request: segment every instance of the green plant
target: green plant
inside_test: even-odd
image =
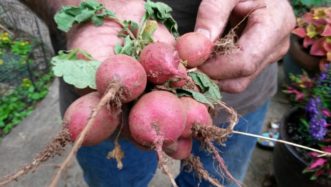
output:
[[[47,74],[39,77],[34,86],[29,79],[23,79],[21,85],[14,89],[11,93],[0,98],[0,137],[9,133],[13,127],[17,125],[26,117],[33,111],[35,104],[46,96],[48,92],[48,86],[53,77],[53,74]]]
[[[30,79],[24,77],[21,81],[21,84],[14,89],[10,91],[5,95],[0,98],[0,137],[9,133],[13,127],[17,125],[27,116],[32,112],[35,104],[38,101],[45,97],[48,92],[48,84],[52,79],[53,75],[49,74],[41,75],[36,77],[36,81],[32,83]],[[18,71],[27,69],[26,68],[25,64],[29,63],[31,65],[34,61],[29,57],[32,50],[32,45],[30,41],[15,38],[7,32],[0,32],[0,64],[1,68],[5,71],[11,71],[14,69]]]
[[[321,7],[319,8],[315,8],[310,11],[306,13],[301,17],[297,19],[297,24],[296,28],[292,32],[292,33],[302,39],[302,46],[307,49],[308,49],[310,54],[314,56],[318,56],[322,58],[321,61],[323,63],[331,63],[331,7]]]
[[[284,92],[288,94],[293,105],[297,106],[303,110],[304,114],[300,116],[295,116],[300,119],[297,129],[293,136],[295,141],[302,144],[320,149],[326,152],[331,152],[331,65],[327,65],[326,70],[321,72],[316,78],[309,78],[307,74],[305,74],[298,76],[291,76],[292,84],[288,86]],[[331,178],[331,157],[321,157],[319,154],[311,152],[303,152],[305,156],[310,163],[308,167],[303,171],[312,174],[310,179]]]
[[[328,0],[292,0],[291,3],[294,10],[296,16],[299,16],[305,13],[306,12],[308,12],[311,8],[320,6],[324,5],[328,3]]]

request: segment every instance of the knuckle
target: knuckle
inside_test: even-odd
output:
[[[240,76],[248,76],[254,73],[255,73],[258,68],[257,62],[256,64],[256,59],[259,59],[260,54],[251,54],[251,57],[249,58],[245,58],[247,59],[251,59],[247,61],[248,60],[242,60],[243,64],[242,62],[242,67],[240,73],[239,77]]]
[[[200,7],[201,8],[203,8],[205,10],[215,10],[215,12],[221,9],[222,8],[221,6],[221,2],[220,4],[219,0],[205,0],[201,2]]]

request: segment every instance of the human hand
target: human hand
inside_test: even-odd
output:
[[[250,13],[245,25],[238,38],[237,44],[239,49],[231,51],[225,54],[220,54],[210,59],[199,68],[214,79],[219,81],[218,83],[222,91],[236,93],[244,91],[266,66],[280,59],[287,51],[289,47],[289,35],[295,24],[295,18],[292,9],[287,0],[281,0],[277,1],[271,0],[231,0],[227,1],[207,0],[203,0],[199,8],[198,15],[196,23],[195,30],[205,35],[215,42],[223,31],[228,21],[237,23]]]
[[[67,44],[68,49],[78,48],[83,50],[91,54],[93,58],[97,60],[102,62],[110,56],[114,54],[114,47],[115,45],[123,42],[123,39],[118,37],[118,33],[121,31],[121,26],[117,23],[111,20],[105,20],[103,25],[98,27],[90,23],[80,25],[76,26],[68,33],[67,38],[68,43]],[[99,3],[103,3],[106,8],[114,12],[119,20],[131,20],[139,23],[145,11],[144,6],[144,0],[133,0],[129,1],[119,0],[104,0]],[[175,39],[167,29],[163,25],[159,24],[157,29],[154,34],[153,37],[155,41],[160,41],[175,45]]]
[[[114,55],[114,47],[115,45],[123,42],[123,38],[117,37],[122,28],[119,24],[111,20],[105,19],[103,26],[96,26],[91,23],[82,24],[74,26],[70,31],[67,36],[67,49],[75,49],[77,48],[85,51],[90,54],[96,60],[102,62],[107,59],[112,55]],[[100,3],[103,3],[105,7],[115,13],[117,18],[120,20],[131,20],[135,22],[139,23],[145,12],[143,0],[132,0],[128,1],[120,0],[105,0],[104,2],[100,1]],[[160,41],[168,43],[168,44],[175,45],[175,39],[173,36],[163,25],[159,24],[157,29],[153,35],[153,39],[156,41]],[[122,108],[122,122],[123,128],[118,128],[121,129],[121,138],[126,138],[130,137],[130,133],[128,127],[127,117],[129,113],[129,105],[124,105]],[[76,90],[77,94],[81,95],[81,90]],[[119,132],[116,131],[114,134],[116,136]],[[89,93],[92,90],[88,90]]]

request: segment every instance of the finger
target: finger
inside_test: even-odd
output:
[[[139,23],[145,12],[144,5],[144,1],[140,0],[136,0],[124,1],[121,2],[117,0],[103,0],[100,2],[104,4],[106,8],[113,11],[117,17],[118,18],[121,20],[131,20],[135,22]]]
[[[67,37],[68,38],[67,47],[69,49],[73,49],[78,48],[87,52],[95,59],[102,62],[114,54],[114,45],[122,43],[122,39],[118,38],[117,36],[121,29],[121,28],[117,23],[110,21],[105,21],[103,26],[97,27],[92,24],[86,24],[78,26],[72,29],[69,33]]]
[[[255,73],[249,76],[231,79],[224,80],[220,80],[218,83],[222,91],[232,93],[239,93],[245,90],[250,84],[264,69],[271,62],[275,62],[282,58],[284,54],[288,51],[290,43],[289,41],[289,37],[287,37],[281,42],[275,50],[279,51],[280,52],[276,54],[276,53],[269,55],[259,67]]]
[[[266,55],[271,53],[271,48],[275,46],[279,41],[274,41],[276,37],[280,37],[279,34],[275,33],[274,28],[268,22],[265,9],[257,9],[252,12],[251,16],[249,16],[246,27],[242,35],[237,42],[238,50],[234,50],[225,55],[219,55],[205,63],[201,68],[202,72],[203,71],[215,79],[222,79],[237,78],[245,76],[249,76],[255,72],[260,63]],[[212,67],[222,67],[220,68],[214,68]]]
[[[203,34],[208,37],[211,41],[215,41],[223,31],[224,28],[226,24],[230,14],[232,10],[239,1],[240,0],[225,0],[227,1],[219,0],[202,0],[202,1],[199,7],[195,28],[195,31],[199,32]]]
[[[68,34],[68,41],[67,45],[68,49],[78,48],[83,50],[91,54],[93,58],[99,61],[104,61],[112,55],[114,55],[114,46],[118,44],[122,44],[123,39],[117,37],[121,29],[120,25],[111,20],[105,19],[103,25],[98,27],[90,23],[85,24],[74,27]],[[144,13],[144,1],[140,0],[133,0],[125,2],[111,1],[107,0],[103,0],[99,2],[104,4],[106,8],[114,12],[118,19],[123,20],[131,20],[137,22],[139,22],[142,17]],[[133,10],[132,7],[136,7]]]
[[[266,8],[266,4],[264,0],[241,0],[240,3],[239,3],[234,7],[233,12],[235,14],[238,16],[243,17],[248,16],[255,10],[263,8]]]
[[[162,42],[167,43],[173,46],[175,46],[176,42],[175,38],[174,37],[163,24],[158,24],[158,27],[156,31],[154,32],[153,37],[154,41],[157,42]]]

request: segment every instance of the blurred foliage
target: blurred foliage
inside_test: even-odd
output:
[[[305,12],[309,12],[311,8],[315,7],[324,6],[330,5],[330,0],[291,0],[291,3],[294,10],[296,16],[299,16],[305,13]]]
[[[13,73],[13,79],[17,79],[21,82],[18,86],[8,85],[12,87],[7,91],[5,95],[1,96],[0,101],[0,137],[2,137],[10,132],[12,128],[19,124],[22,120],[30,114],[37,102],[44,98],[48,92],[48,87],[54,76],[50,73],[38,72],[34,72],[33,81],[28,77],[21,78]],[[26,71],[27,65],[35,63],[31,57],[32,49],[32,45],[30,41],[23,39],[15,38],[7,32],[0,32],[0,67],[3,71],[8,70],[7,76],[9,77],[14,68],[20,71]]]

